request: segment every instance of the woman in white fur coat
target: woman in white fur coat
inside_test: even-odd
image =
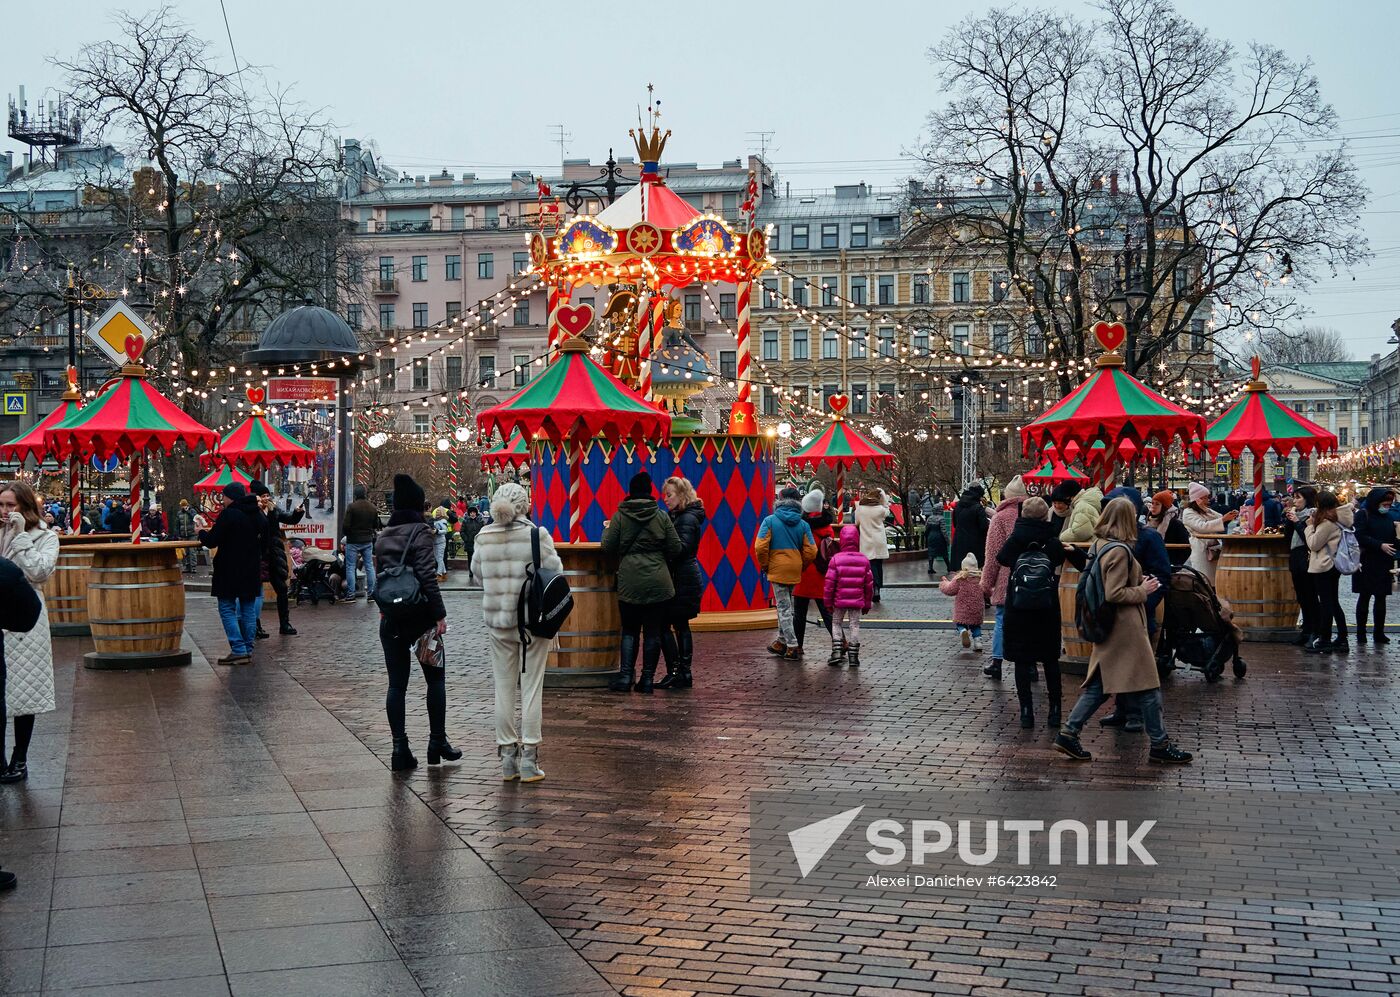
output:
[[[14,720],[14,744],[12,752],[0,773],[0,783],[13,783],[27,779],[27,753],[37,714],[53,711],[56,707],[51,643],[47,613],[40,587],[54,571],[59,553],[58,536],[45,525],[35,492],[23,481],[0,486],[0,555],[15,563],[40,598],[41,610],[38,622],[28,633],[5,633],[5,716]],[[3,731],[0,731],[0,756],[3,752]]]
[[[471,565],[472,575],[481,580],[483,615],[488,631],[494,678],[496,737],[504,781],[538,782],[546,776],[539,766],[538,750],[542,739],[542,694],[545,666],[554,641],[534,636],[523,652],[518,629],[518,601],[527,565],[533,561],[532,530],[540,535],[541,567],[562,572],[562,565],[549,532],[532,524],[528,518],[530,499],[524,488],[514,483],[501,484],[490,501],[492,521],[477,534]],[[521,714],[519,728],[515,720],[517,708]]]

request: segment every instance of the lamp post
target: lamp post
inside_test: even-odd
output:
[[[1132,374],[1135,369],[1135,352],[1138,335],[1141,329],[1141,316],[1149,296],[1144,286],[1141,260],[1142,252],[1129,235],[1124,235],[1124,249],[1117,255],[1114,293],[1106,301],[1115,316],[1125,326],[1124,359],[1126,370]],[[1158,462],[1160,488],[1166,489],[1166,473],[1165,464],[1166,448],[1164,444]]]

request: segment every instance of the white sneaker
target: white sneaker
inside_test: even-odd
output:
[[[960,631],[961,643],[962,647],[966,649],[972,646],[972,638],[969,630],[964,629]]]
[[[971,649],[975,652],[980,654],[983,650],[983,645],[980,637],[973,637],[971,643]]]

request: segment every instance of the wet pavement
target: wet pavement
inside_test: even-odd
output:
[[[1006,898],[898,903],[753,899],[748,888],[748,795],[755,789],[1102,786],[1213,789],[1395,789],[1400,780],[1400,658],[1367,645],[1345,658],[1319,658],[1274,645],[1246,645],[1249,677],[1213,685],[1180,673],[1165,688],[1169,729],[1198,759],[1190,768],[1149,767],[1143,736],[1088,729],[1093,765],[1076,767],[1049,751],[1050,731],[1019,729],[1011,683],[990,683],[944,623],[949,608],[919,564],[896,567],[866,635],[859,671],[828,669],[824,653],[795,664],[762,654],[769,633],[696,635],[696,689],[651,697],[582,690],[546,692],[543,784],[501,784],[495,769],[490,678],[477,592],[449,592],[449,735],[466,752],[460,763],[391,775],[375,614],[362,603],[295,610],[300,635],[261,642],[254,667],[216,670],[206,663],[226,650],[211,598],[190,594],[188,637],[200,653],[192,667],[168,673],[93,673],[72,667],[86,642],[59,641],[61,711],[39,719],[27,785],[0,788],[0,861],[23,877],[19,890],[0,898],[0,991],[125,993],[746,994],[1323,994],[1400,992],[1400,904],[1098,903]],[[427,730],[421,683],[410,685],[409,726],[421,763]]]

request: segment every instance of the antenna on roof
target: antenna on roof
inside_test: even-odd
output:
[[[572,134],[565,131],[565,127],[562,123],[550,127],[557,130],[557,136],[553,139],[559,145],[561,166],[567,154],[567,142],[572,138]]]

